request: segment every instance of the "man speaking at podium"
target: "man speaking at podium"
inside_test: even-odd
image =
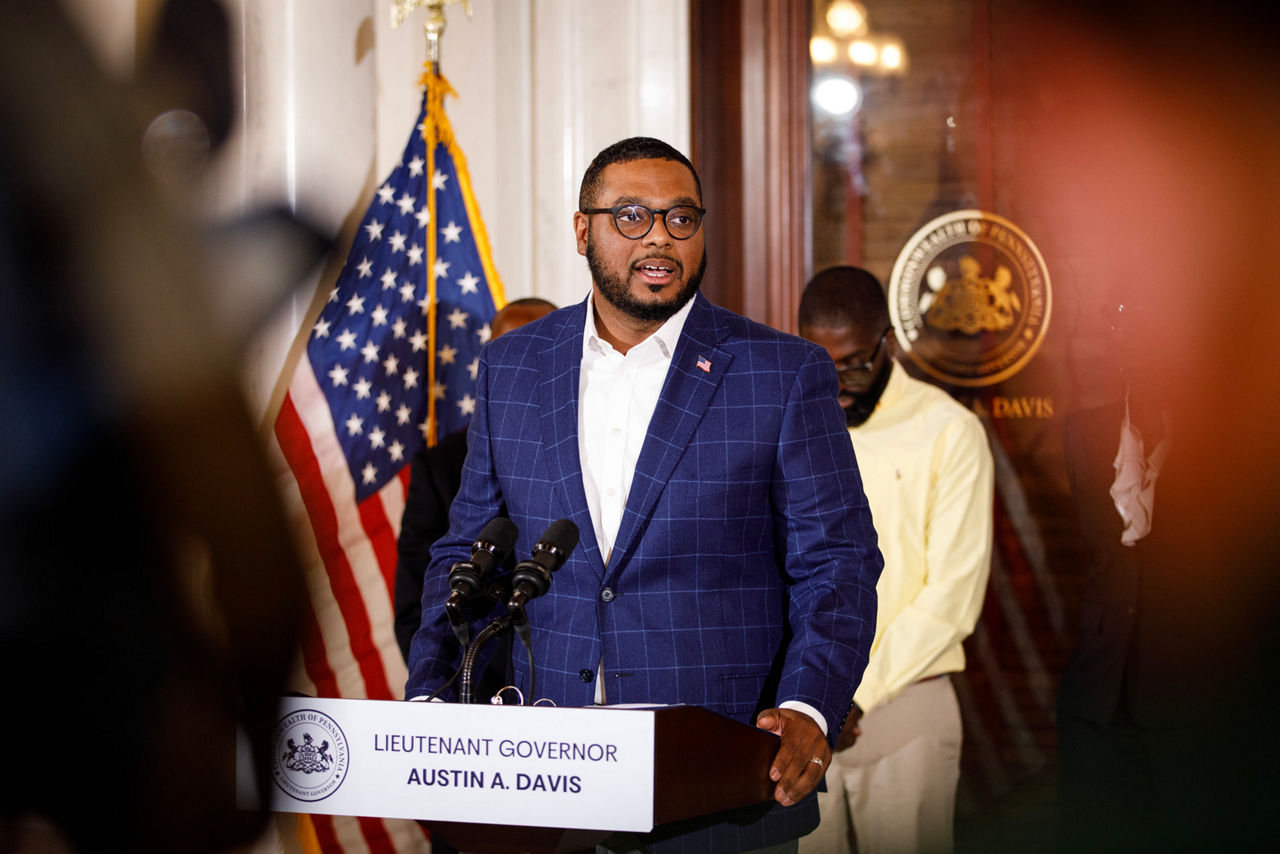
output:
[[[492,341],[481,356],[461,489],[451,509],[451,531],[434,546],[424,585],[422,625],[412,641],[406,698],[424,698],[444,685],[459,667],[461,653],[445,611],[451,566],[470,557],[470,546],[487,523],[504,511],[521,532],[516,555],[525,558],[549,523],[562,518],[576,523],[582,539],[543,596],[528,603],[537,693],[561,706],[636,703],[697,705],[778,733],[781,742],[770,772],[777,802],[658,828],[647,836],[606,841],[607,851],[790,851],[819,821],[814,790],[823,775],[867,660],[876,614],[875,586],[883,563],[836,392],[835,368],[824,350],[712,305],[697,293],[705,266],[700,181],[687,158],[659,139],[631,138],[605,148],[585,171],[574,221],[578,252],[587,258],[593,281],[590,297]],[[514,684],[528,693],[527,656],[515,643]],[[476,628],[505,609],[477,615]]]

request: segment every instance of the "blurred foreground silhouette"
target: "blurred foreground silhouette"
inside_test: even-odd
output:
[[[1062,851],[1273,850],[1278,838],[1280,744],[1274,723],[1280,698],[1280,526],[1280,449],[1272,435],[1280,415],[1280,298],[1271,236],[1280,211],[1280,165],[1274,149],[1280,134],[1280,62],[1270,42],[1278,12],[1234,3],[1195,6],[1134,0],[1085,3],[1033,2],[1020,7],[1024,100],[1031,157],[1017,177],[1052,210],[1062,239],[1091,274],[1082,283],[1081,311],[1105,310],[1119,348],[1106,358],[1105,374],[1125,377],[1133,417],[1151,454],[1160,438],[1171,437],[1168,459],[1155,482],[1150,534],[1133,546],[1119,544],[1123,525],[1110,492],[1124,409],[1124,398],[1068,424],[1068,454],[1093,564],[1074,656],[1064,677],[1059,719],[1063,794]],[[1090,375],[1082,384],[1100,387],[1110,378]],[[1120,779],[1115,751],[1129,754]]]
[[[277,703],[293,660],[303,591],[301,570],[238,383],[237,336],[212,325],[210,278],[201,263],[209,249],[142,165],[142,122],[156,90],[127,91],[103,76],[54,3],[0,1],[0,672],[7,678],[0,729],[7,741],[0,781],[0,851],[213,851],[250,840],[262,829],[266,813],[235,808],[233,782],[236,729],[249,736],[260,792],[267,793],[266,758]]]

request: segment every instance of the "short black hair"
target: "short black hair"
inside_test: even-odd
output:
[[[602,180],[602,174],[606,167],[613,164],[648,159],[660,159],[678,162],[688,168],[694,179],[700,204],[702,196],[700,180],[695,169],[687,157],[666,142],[652,137],[631,137],[612,144],[597,154],[585,172],[580,187],[579,210],[595,207]]]
[[[515,307],[520,308],[524,307],[531,308],[546,308],[553,311],[558,308],[555,304],[545,299],[537,297],[525,297],[506,303],[504,308],[510,308]]]
[[[861,268],[850,266],[837,266],[826,269],[814,276],[806,286],[801,297],[798,314],[798,326],[816,328],[860,327],[881,328],[889,326],[888,304],[881,283],[873,274]]]

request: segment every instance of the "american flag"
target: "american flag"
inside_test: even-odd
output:
[[[275,434],[297,489],[287,491],[316,545],[308,563],[310,606],[303,646],[303,663],[311,694],[324,697],[401,699],[407,672],[393,634],[393,598],[397,540],[409,477],[409,461],[419,448],[465,425],[472,414],[479,348],[490,338],[489,322],[504,299],[462,156],[442,107],[445,94],[455,94],[445,79],[427,71],[420,119],[397,166],[377,191],[358,229],[347,260],[309,334],[275,423]],[[325,852],[425,850],[424,836],[415,823],[314,816],[316,840]]]

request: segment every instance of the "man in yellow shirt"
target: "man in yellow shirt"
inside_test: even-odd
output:
[[[894,359],[895,345],[883,288],[872,274],[855,267],[835,267],[818,274],[806,287],[798,310],[801,335],[827,349],[839,372],[839,392],[885,562],[877,588],[879,599],[877,624],[868,665],[826,776],[828,792],[820,795],[821,825],[801,842],[801,853],[848,852],[852,835],[858,852],[952,852],[954,808],[962,735],[959,707],[948,674],[964,669],[963,639],[971,633],[981,610],[990,569],[993,528],[993,463],[984,429],[976,416],[935,386],[911,378]]]

